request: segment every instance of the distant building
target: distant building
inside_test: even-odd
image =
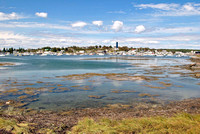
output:
[[[200,55],[200,51],[196,51],[195,53],[196,55]]]
[[[116,48],[118,48],[118,42],[116,42]]]

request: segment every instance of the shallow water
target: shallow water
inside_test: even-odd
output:
[[[31,56],[17,57],[11,56],[9,57],[0,57],[0,62],[13,62],[17,64],[14,66],[0,67],[0,92],[15,88],[19,89],[23,89],[27,87],[36,88],[44,88],[36,95],[28,97],[38,98],[38,100],[33,102],[27,103],[29,104],[24,107],[36,109],[48,109],[52,110],[76,108],[99,107],[117,103],[128,104],[146,100],[158,102],[161,100],[165,102],[172,100],[180,100],[195,97],[200,97],[200,85],[197,85],[199,79],[188,76],[180,76],[182,75],[174,72],[190,72],[190,71],[172,67],[176,65],[182,65],[191,62],[186,58],[170,58],[142,57],[144,58],[136,57],[123,57],[121,56],[109,58],[111,56],[59,56],[61,57],[53,56],[48,56],[44,57],[36,56]],[[158,79],[149,81],[145,80],[120,80],[110,79],[104,76],[96,76],[79,80],[60,78],[55,76],[66,76],[72,74],[84,74],[87,73],[99,73],[103,74],[112,73],[127,73],[132,76],[153,76],[158,77]],[[18,99],[19,95],[9,95],[1,95],[1,100]],[[150,97],[146,96],[142,97],[138,95],[145,93],[158,96]],[[88,95],[103,96],[101,99],[90,98]],[[167,86],[162,84],[162,82],[171,84]],[[136,92],[123,92],[124,90],[134,91]],[[67,87],[70,90],[60,90]],[[114,91],[119,90],[120,92],[114,94]],[[164,87],[163,89],[159,89],[158,87]],[[101,57],[101,60],[97,59]],[[26,102],[26,99],[22,100]]]

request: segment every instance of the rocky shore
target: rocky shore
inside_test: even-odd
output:
[[[0,115],[0,126],[4,120],[4,122],[11,120],[15,121],[16,126],[7,126],[8,128],[0,129],[0,133],[11,133],[15,127],[19,127],[25,128],[29,133],[50,132],[61,133],[65,133],[78,123],[78,121],[84,119],[85,117],[89,117],[95,120],[100,120],[98,119],[107,118],[113,120],[119,120],[131,118],[162,116],[169,117],[173,116],[178,113],[200,114],[200,98],[193,98],[195,99],[190,99],[179,101],[172,102],[168,104],[164,104],[140,103],[135,104],[131,105],[113,104],[103,108],[97,108],[77,109],[66,111],[55,112],[49,111],[39,111],[28,109],[15,109],[11,107],[6,108],[1,110]]]
[[[181,66],[177,66],[183,69],[186,69],[192,71],[189,73],[184,73],[184,75],[188,75],[195,78],[200,78],[200,57],[191,57],[193,58],[188,59],[194,63],[185,65]]]
[[[190,59],[193,63],[194,61],[195,63],[188,66],[188,68],[189,68],[193,70],[200,70],[200,57],[194,57]]]

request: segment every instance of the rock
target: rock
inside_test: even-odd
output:
[[[10,101],[8,101],[7,100],[6,105],[9,105],[10,103]]]
[[[9,100],[4,104],[9,105],[14,103],[14,101],[13,100]]]
[[[192,64],[190,64],[189,67],[197,66],[196,65],[196,63]]]
[[[190,64],[185,66],[185,68],[195,70],[200,69],[200,63],[193,63],[195,64]]]
[[[200,73],[195,74],[196,77],[199,78],[200,78]]]
[[[152,105],[152,108],[156,108],[157,107],[156,103],[155,105]]]
[[[88,95],[89,98],[97,99],[101,99],[106,96],[103,95],[99,96],[93,95]]]

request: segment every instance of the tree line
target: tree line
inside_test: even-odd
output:
[[[114,47],[110,46],[105,46],[98,45],[94,46],[82,47],[77,46],[63,47],[50,47],[48,46],[40,48],[35,49],[31,49],[17,48],[17,49],[12,47],[10,48],[2,48],[4,49],[0,50],[1,54],[2,52],[4,53],[8,52],[12,54],[14,51],[22,53],[25,52],[37,52],[38,50],[47,51],[56,52],[60,52],[61,50],[66,52],[73,53],[71,52],[82,51],[80,50],[85,51],[90,51],[94,52],[98,50],[105,50],[112,51]],[[145,48],[139,47],[141,48],[136,48],[124,46],[118,48],[118,51],[124,51],[135,50],[139,52],[144,51],[142,52],[150,51],[155,52],[157,50],[158,52],[161,51],[165,50],[169,52],[174,52],[172,53],[178,52],[176,51],[187,53],[185,52],[198,51],[200,50],[186,49],[154,49],[146,47]]]

